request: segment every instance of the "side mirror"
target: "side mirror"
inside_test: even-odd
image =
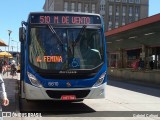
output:
[[[26,35],[25,36],[25,31],[26,31],[24,27],[20,27],[19,30],[19,41],[21,42],[25,41]]]

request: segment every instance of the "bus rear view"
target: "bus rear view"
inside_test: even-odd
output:
[[[105,90],[107,78],[106,75],[107,68],[106,57],[106,44],[104,34],[103,22],[101,17],[97,14],[75,13],[51,12],[40,12],[38,13],[30,13],[27,22],[23,22],[19,32],[20,33],[21,49],[21,74],[20,83],[21,99],[34,100],[68,100],[72,101],[77,100],[90,99],[105,98]]]

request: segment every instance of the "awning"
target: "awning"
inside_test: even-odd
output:
[[[7,46],[7,45],[4,41],[0,39],[0,46]]]

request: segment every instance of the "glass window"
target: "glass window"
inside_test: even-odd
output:
[[[118,23],[119,21],[119,16],[115,16],[115,22]]]
[[[135,3],[140,4],[141,1],[139,0],[135,0]]]
[[[85,4],[85,12],[88,13],[89,11],[89,4]]]
[[[109,22],[113,21],[112,20],[112,16],[110,14],[109,16]]]
[[[92,13],[95,13],[95,4],[92,4]]]
[[[82,4],[80,3],[78,3],[78,12],[81,12],[82,10]]]
[[[110,2],[114,2],[114,0],[109,0]]]
[[[120,2],[122,0],[115,0],[116,2]]]
[[[129,16],[129,23],[133,22],[134,20],[132,16]]]
[[[129,0],[129,3],[134,3],[134,0]]]
[[[103,19],[104,22],[105,19],[105,15],[102,15]]]
[[[28,45],[29,51],[29,61],[33,68],[41,70],[48,70],[52,71],[56,70],[83,69],[92,69],[96,67],[102,63],[104,59],[103,58],[103,49],[102,32],[100,29],[96,28],[92,29],[86,28],[54,28],[54,26],[49,25],[51,26],[43,25],[45,26],[37,27],[35,26],[31,27],[30,34],[29,47]],[[54,30],[55,32],[52,31]]]
[[[119,13],[119,6],[116,6],[116,13]]]
[[[118,28],[118,25],[115,25],[115,28]]]
[[[71,11],[74,12],[75,10],[75,3],[71,3]]]
[[[112,28],[112,24],[109,24],[108,26],[108,30],[111,30]]]
[[[127,0],[122,0],[123,3],[127,3]]]
[[[133,7],[131,5],[129,8],[129,15],[132,15],[133,11]]]
[[[113,9],[112,5],[109,5],[109,13],[112,13],[112,7]]]
[[[64,11],[68,11],[68,2],[64,2]]]
[[[103,10],[102,6],[104,5],[100,5],[100,11],[104,11]]]
[[[122,9],[122,13],[126,13],[126,6],[123,6]]]
[[[105,12],[105,5],[103,5],[103,9]]]
[[[125,23],[126,21],[126,17],[124,16],[122,16],[122,23]]]
[[[54,1],[49,1],[49,11],[54,11]]]
[[[136,6],[135,9],[135,13],[138,14],[139,14],[140,10],[140,7]]]
[[[105,5],[100,5],[100,11],[105,11]]]
[[[135,21],[138,21],[139,17],[137,16],[135,16]]]

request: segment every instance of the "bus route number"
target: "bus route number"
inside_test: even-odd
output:
[[[59,83],[57,82],[48,82],[48,86],[53,87],[58,87],[59,85]]]
[[[40,23],[50,23],[50,16],[40,16]]]

